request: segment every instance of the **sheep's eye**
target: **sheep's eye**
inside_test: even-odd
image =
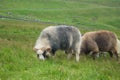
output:
[[[43,54],[44,57],[47,58],[49,57],[46,55],[46,53],[48,51],[44,51]]]

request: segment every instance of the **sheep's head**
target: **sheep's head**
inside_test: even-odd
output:
[[[37,54],[38,59],[43,60],[45,60],[46,58],[50,58],[48,57],[52,55],[50,54],[51,48],[50,47],[44,48],[46,47],[43,47],[38,49],[34,48],[33,49]]]

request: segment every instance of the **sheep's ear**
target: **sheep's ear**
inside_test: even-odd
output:
[[[52,51],[51,50],[51,48],[49,47],[45,50],[48,52]]]

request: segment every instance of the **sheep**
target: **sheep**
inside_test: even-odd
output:
[[[73,26],[60,25],[58,26],[49,26],[42,31],[40,35],[36,41],[35,45],[33,49],[37,54],[38,58],[43,60],[50,56],[54,56],[56,51],[59,50],[65,50],[63,51],[67,50],[74,51],[74,52],[76,56],[76,61],[79,61],[80,48],[81,42],[81,34],[79,30],[78,28],[77,30],[77,28]],[[72,54],[70,53],[67,55],[69,56]]]
[[[87,54],[92,53],[93,57],[94,60],[95,58],[95,56],[100,52],[109,52],[109,53],[112,58],[114,53],[118,61],[118,49],[117,42],[117,38],[116,34],[115,34],[112,32],[105,30],[101,30],[99,31],[88,32],[83,35],[81,39],[82,39],[81,46],[80,50],[82,50],[79,52]]]

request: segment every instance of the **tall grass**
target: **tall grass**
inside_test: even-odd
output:
[[[94,61],[90,56],[81,55],[80,58],[81,56],[80,62],[76,62],[74,56],[69,60],[66,59],[67,55],[62,51],[58,51],[56,54],[55,59],[51,58],[45,61],[40,61],[36,58],[36,54],[32,51],[32,47],[33,47],[36,40],[42,30],[46,27],[50,25],[56,25],[60,24],[73,25],[77,27],[81,32],[83,34],[88,31],[101,30],[103,29],[112,31],[116,33],[119,39],[120,39],[120,22],[119,24],[120,18],[120,1],[118,0],[28,0],[30,1],[24,0],[1,0],[0,5],[0,16],[6,16],[10,18],[0,18],[0,80],[119,80],[120,78],[120,70],[119,68],[120,64],[114,59],[116,58],[111,59],[108,54],[106,57],[102,56]],[[19,20],[13,20],[17,18]]]

